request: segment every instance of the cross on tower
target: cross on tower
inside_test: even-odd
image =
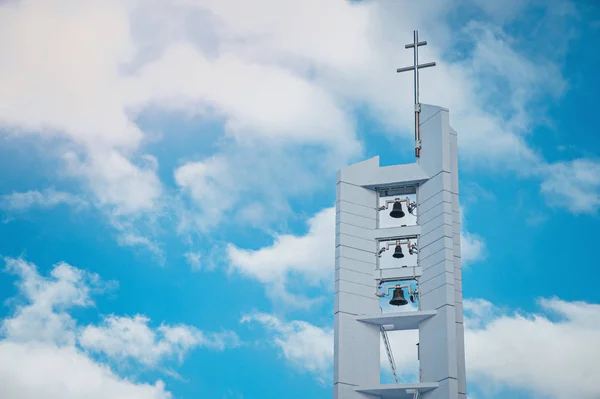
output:
[[[407,67],[397,69],[397,73],[409,71],[414,71],[414,93],[415,115],[415,156],[420,157],[421,142],[420,138],[419,121],[419,116],[421,108],[419,101],[419,69],[436,66],[435,62],[418,65],[418,47],[421,46],[427,45],[427,41],[418,42],[418,32],[416,29],[413,33],[414,39],[413,43],[405,45],[405,49],[413,48],[414,56],[414,65]]]

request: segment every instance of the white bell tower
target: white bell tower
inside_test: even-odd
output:
[[[367,399],[378,398],[466,399],[466,391],[460,238],[460,218],[458,180],[457,134],[450,126],[448,109],[418,103],[418,69],[435,63],[420,65],[415,54],[415,66],[398,70],[415,70],[415,163],[380,167],[379,158],[375,157],[340,170],[337,177],[334,342],[334,399]],[[380,384],[380,356],[381,334],[387,341],[387,331],[419,330],[419,376],[413,384]],[[381,283],[397,282],[418,304],[418,310],[382,313],[380,307]],[[396,198],[391,203],[399,202],[407,210],[416,211],[416,225],[380,228],[380,218],[389,218],[389,210],[380,209],[380,197]],[[393,256],[381,250],[399,244],[400,248],[417,254],[415,264],[404,267],[379,268],[378,256]],[[419,42],[416,31],[413,44],[405,47],[416,49],[427,42]],[[416,195],[416,202],[411,202],[406,195]]]

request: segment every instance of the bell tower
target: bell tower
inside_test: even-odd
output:
[[[442,107],[418,103],[418,93],[415,97],[415,163],[380,167],[378,156],[344,168],[337,174],[336,211],[335,306],[334,313],[334,399],[400,398],[405,399],[466,399],[466,389],[460,239],[460,218],[458,180],[457,134],[449,125],[449,111]],[[393,359],[387,338],[387,331],[419,330],[419,375],[413,383],[380,384],[380,357],[381,335],[391,363]],[[382,268],[379,261],[381,256],[392,256],[396,261],[404,257],[405,252],[416,255],[414,264]],[[382,297],[391,299],[391,305],[402,306],[415,301],[419,310],[383,312],[379,306]],[[416,216],[416,224],[379,227],[383,217],[401,221],[407,212]],[[427,42],[419,42],[415,31],[414,44],[406,47],[415,49]],[[398,70],[419,70],[418,60],[415,55],[415,66]],[[380,202],[383,197],[393,198],[382,206]],[[394,283],[386,290],[381,289],[384,283]],[[394,247],[393,254],[384,253]],[[419,87],[416,79],[415,90]]]

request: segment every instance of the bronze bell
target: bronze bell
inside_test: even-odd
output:
[[[401,202],[394,202],[392,211],[390,213],[390,217],[397,218],[401,218],[405,216],[405,214],[402,208],[402,206]]]
[[[408,302],[404,296],[404,293],[402,288],[400,287],[396,287],[393,292],[393,296],[389,303],[390,305],[397,306],[402,306],[408,304]]]
[[[404,256],[403,252],[402,251],[401,245],[397,244],[399,245],[396,245],[394,253],[392,256],[395,258],[403,258]]]

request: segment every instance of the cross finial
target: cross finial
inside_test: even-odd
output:
[[[398,73],[412,70],[414,73],[414,93],[415,115],[415,153],[416,157],[420,157],[421,142],[419,128],[419,115],[420,111],[419,94],[419,69],[435,66],[435,62],[428,63],[419,65],[418,60],[418,47],[421,46],[427,45],[427,41],[423,41],[419,42],[418,37],[418,32],[416,29],[413,33],[414,38],[412,43],[405,45],[405,49],[413,48],[414,56],[414,62],[413,66],[396,69]]]

